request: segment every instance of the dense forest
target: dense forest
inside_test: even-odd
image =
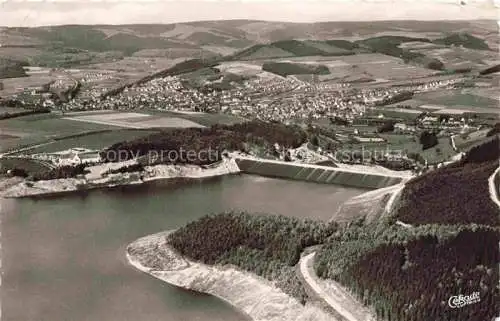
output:
[[[489,137],[500,134],[500,122],[496,123],[493,127],[487,134],[488,138]]]
[[[498,165],[500,154],[498,136],[470,150],[461,160],[413,179],[403,191],[399,204],[392,215],[375,222],[367,223],[363,218],[341,225],[277,216],[261,216],[233,212],[207,216],[184,227],[169,235],[168,242],[180,253],[194,260],[209,264],[229,264],[257,274],[275,282],[284,291],[305,303],[308,298],[294,268],[306,248],[317,245],[314,267],[319,277],[334,280],[344,285],[363,303],[372,307],[381,321],[480,321],[491,320],[497,313],[500,301],[498,264],[500,260],[498,248],[500,237],[498,220],[500,212],[490,199],[487,179]],[[469,295],[478,291],[480,301],[457,309],[450,307],[447,301],[454,295]],[[400,220],[411,225],[400,224]]]
[[[408,182],[402,194],[397,213],[397,218],[409,224],[429,224],[433,223],[446,224],[461,224],[472,223],[498,226],[500,212],[496,205],[490,200],[488,185],[488,179],[499,165],[500,153],[500,143],[498,137],[471,149],[461,161],[435,170],[415,178]]]
[[[60,179],[71,178],[75,178],[80,175],[83,175],[89,172],[89,171],[85,169],[86,164],[79,164],[75,166],[69,165],[62,166],[47,170],[43,171],[36,172],[33,174],[28,176],[28,179],[34,181],[45,180]]]
[[[207,165],[221,160],[225,150],[232,151],[236,150],[247,151],[251,145],[263,146],[271,149],[275,142],[284,147],[295,148],[307,141],[307,133],[298,127],[285,126],[281,124],[252,121],[233,125],[215,125],[209,128],[189,128],[157,133],[130,141],[115,144],[102,152],[101,157],[106,161],[111,162],[122,161],[139,157],[147,157],[149,163],[165,163]],[[148,156],[152,155],[159,156],[157,159]],[[174,154],[175,158],[169,157]]]
[[[419,137],[419,141],[422,146],[422,150],[426,150],[435,146],[438,145],[439,141],[436,134],[432,132],[427,131],[423,131],[420,135]]]
[[[111,174],[135,173],[144,171],[144,166],[140,163],[136,164],[134,164],[126,166],[121,167],[117,169],[110,169],[105,173]]]
[[[298,299],[302,303],[306,303],[307,295],[295,272],[294,266],[299,262],[300,255],[304,248],[322,243],[337,229],[337,225],[333,223],[326,223],[280,216],[253,215],[242,212],[230,212],[217,215],[206,216],[189,224],[170,235],[168,241],[177,251],[191,259],[208,264],[231,264],[276,282],[278,286],[286,293]]]
[[[295,63],[277,62],[267,62],[262,65],[262,70],[269,72],[285,77],[289,75],[310,74],[314,74],[323,75],[330,74],[329,68],[324,65],[315,65]]]
[[[18,112],[6,112],[0,113],[0,120],[7,119],[24,116],[37,114],[46,113],[50,113],[50,109],[46,108],[41,108],[37,109],[28,109],[22,110]]]
[[[480,75],[488,75],[494,73],[496,73],[500,71],[500,64],[497,64],[497,65],[487,68],[481,71],[480,70]]]
[[[498,166],[500,144],[497,137],[471,149],[462,160],[415,178],[409,182],[403,191],[399,205],[391,217],[374,224],[352,223],[332,235],[317,254],[315,264],[316,273],[321,277],[336,280],[348,288],[364,303],[373,307],[379,319],[393,321],[486,321],[495,317],[500,307],[498,264],[500,260],[498,245],[500,240],[499,225],[500,211],[490,199],[487,179]],[[448,307],[448,299],[454,295],[468,295],[479,291],[480,302],[457,309]],[[413,224],[409,226],[400,226],[397,221]]]
[[[352,226],[336,233],[318,253],[315,262],[315,270],[320,277],[333,279],[345,285],[365,304],[372,306],[381,320],[408,321],[427,321],[431,320],[454,321],[478,321],[491,320],[498,310],[499,294],[497,289],[499,256],[498,247],[499,231],[486,226],[467,227],[465,226],[425,225],[412,229],[393,225],[389,227]],[[447,302],[450,296],[460,294],[467,295],[479,290],[481,302],[455,310],[448,307]]]

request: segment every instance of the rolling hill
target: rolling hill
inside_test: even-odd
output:
[[[232,58],[252,59],[315,55],[346,55],[356,53],[362,47],[372,47],[373,41],[368,43],[363,39],[389,36],[393,36],[391,46],[406,40],[397,38],[423,39],[430,42],[435,41],[448,45],[454,44],[472,48],[498,48],[498,38],[491,35],[498,34],[497,26],[494,21],[394,21],[297,23],[247,20],[229,20],[227,21],[202,21],[170,24],[118,25],[73,25],[27,28],[14,28],[0,27],[0,58],[11,58],[15,48],[15,54],[33,65],[55,65],[62,64],[66,66],[91,63],[95,60],[105,61],[133,55],[144,50],[164,50],[171,49],[181,51],[203,50],[217,54],[223,52],[240,51]]]

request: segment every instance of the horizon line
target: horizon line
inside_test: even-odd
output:
[[[204,20],[195,20],[172,22],[167,23],[163,22],[133,23],[123,23],[115,24],[111,23],[75,24],[59,24],[37,25],[27,26],[17,25],[6,26],[8,25],[0,25],[0,28],[35,28],[54,27],[77,26],[128,26],[141,25],[145,26],[150,25],[171,25],[180,24],[201,23],[239,21],[276,23],[299,24],[309,24],[332,23],[338,22],[339,23],[355,23],[359,24],[371,22],[450,22],[482,21],[489,22],[496,22],[498,27],[500,24],[500,20],[484,18],[480,19],[462,19],[458,18],[446,19],[432,19],[428,20],[422,19],[383,19],[351,20],[337,20],[313,21],[309,22],[276,20],[248,19],[241,19],[237,18],[235,19],[224,19],[216,20],[212,19]]]

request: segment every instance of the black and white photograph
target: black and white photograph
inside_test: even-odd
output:
[[[500,321],[500,1],[492,0],[67,0],[0,0],[0,321]]]

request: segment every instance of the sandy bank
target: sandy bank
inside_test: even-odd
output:
[[[390,214],[394,208],[400,195],[405,187],[405,183],[401,183],[384,188],[381,188],[367,192],[351,198],[342,204],[331,218],[330,221],[343,222],[348,222],[358,218],[364,217],[367,222],[372,222],[377,221]]]
[[[298,301],[281,291],[269,281],[250,273],[242,271],[232,267],[220,266],[211,266],[190,261],[175,253],[166,243],[165,237],[170,232],[164,232],[144,237],[134,242],[127,247],[127,258],[134,267],[159,279],[173,285],[180,287],[210,294],[222,299],[249,316],[252,320],[259,321],[338,321],[334,317],[311,305],[302,306]]]
[[[216,166],[209,168],[202,168],[198,166],[160,165],[146,167],[144,172],[102,175],[109,169],[115,169],[129,164],[105,164],[89,167],[90,173],[81,178],[57,179],[33,182],[23,181],[0,191],[0,197],[12,198],[61,193],[126,185],[134,185],[152,181],[170,179],[182,178],[193,179],[213,177],[229,174],[239,173],[240,171],[235,161],[231,159],[226,159]]]

